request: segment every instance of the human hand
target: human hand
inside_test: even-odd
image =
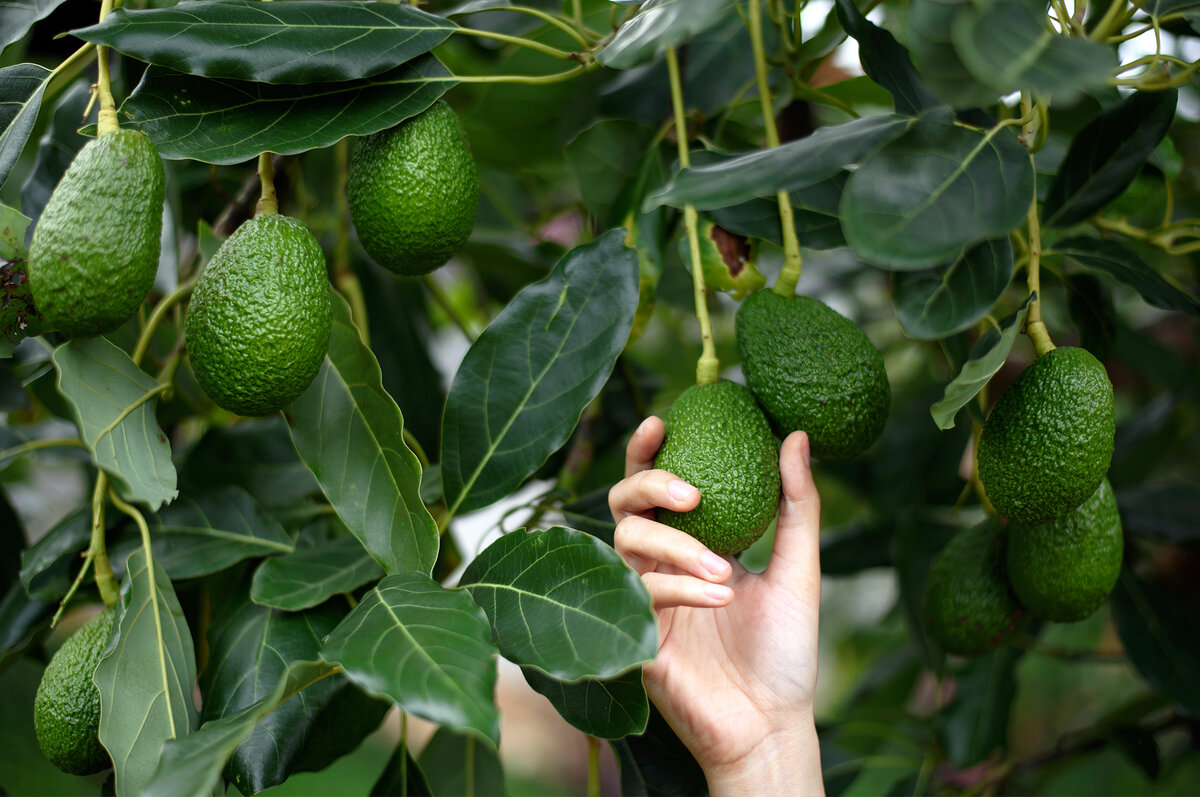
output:
[[[761,574],[748,573],[735,559],[719,557],[690,535],[655,521],[655,507],[687,512],[699,503],[700,491],[665,471],[653,469],[654,456],[665,438],[662,421],[652,416],[641,424],[627,446],[625,478],[610,490],[609,503],[616,525],[615,548],[640,575],[650,591],[659,622],[660,640],[658,657],[644,668],[644,681],[650,697],[703,768],[713,794],[779,793],[814,794],[823,793],[818,746],[812,711],[817,669],[817,630],[820,595],[819,548],[819,498],[810,472],[808,436],[799,431],[786,438],[780,452],[782,495],[773,550],[768,568]]]

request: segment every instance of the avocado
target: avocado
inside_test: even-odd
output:
[[[192,368],[203,391],[219,406],[242,415],[264,415],[285,407],[306,389],[317,373],[327,351],[331,330],[332,306],[324,256],[318,242],[299,219],[271,213],[248,219],[223,243],[197,281],[186,316],[185,337]]]
[[[761,536],[775,515],[780,499],[780,479],[777,444],[768,423],[749,390],[736,383],[724,380],[690,387],[680,395],[665,418],[665,440],[655,459],[655,467],[671,472],[697,488],[702,493],[699,505],[685,514],[659,508],[658,520],[686,532],[720,555],[738,554]]]
[[[454,111],[441,100],[425,111],[395,127],[364,137],[355,149],[349,165],[347,196],[352,219],[361,243],[374,261],[399,275],[418,276],[430,272],[444,264],[469,238],[476,219],[479,186],[475,163]]]
[[[881,354],[857,326],[820,301],[806,296],[782,297],[769,290],[755,292],[743,302],[736,315],[737,340],[747,384],[765,410],[780,437],[801,429],[808,433],[813,455],[824,458],[847,458],[861,453],[877,439],[886,423],[890,402],[890,387]]]
[[[91,619],[68,638],[53,656],[45,669],[34,699],[34,722],[36,735],[40,748],[50,762],[62,771],[77,775],[88,775],[111,767],[110,757],[98,738],[100,715],[100,693],[92,679],[111,634],[115,616],[114,609],[106,609]]]
[[[1017,628],[1023,612],[1012,593],[1004,573],[1004,529],[993,517],[954,537],[933,560],[926,580],[923,608],[929,633],[949,652],[964,655],[978,655],[993,649]]]
[[[1007,555],[1008,576],[1013,590],[1020,602],[1038,617],[1057,622],[1075,622],[1090,616],[1105,600],[1118,579],[1123,558],[1123,534],[1117,503],[1106,477],[1087,500],[1065,516],[1036,525],[1015,524],[1010,527]]]
[[[1037,358],[1015,378],[997,402],[984,424],[978,450],[978,472],[988,498],[999,514],[1021,524],[1033,525],[1066,515],[1093,494],[1110,466],[1114,443],[1115,423],[1113,387],[1102,364],[1084,348],[1058,347]]]
[[[47,330],[56,329],[69,337],[96,336],[114,330],[135,314],[153,285],[159,260],[165,178],[162,163],[154,144],[140,131],[121,129],[90,141],[81,148],[52,193],[35,228],[30,246],[28,269],[33,299]]]

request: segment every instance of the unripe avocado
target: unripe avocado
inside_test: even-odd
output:
[[[39,746],[49,761],[62,771],[77,775],[88,775],[112,767],[109,755],[98,739],[100,716],[100,693],[92,679],[111,633],[115,615],[114,610],[108,608],[90,620],[67,639],[51,659],[43,673],[34,701],[34,723]]]
[[[222,245],[196,283],[185,321],[186,346],[195,375],[205,394],[219,406],[242,415],[264,415],[281,409],[301,394],[313,380],[327,352],[331,329],[332,307],[324,257],[319,244],[301,221],[282,214],[259,215],[243,223]]]
[[[429,109],[391,129],[364,137],[355,149],[349,167],[347,194],[350,212],[361,243],[373,260],[399,275],[416,276],[428,273],[444,264],[469,238],[476,219],[479,186],[475,163],[454,111],[440,100]]]
[[[665,440],[656,457],[655,467],[671,472],[701,491],[699,506],[683,514],[659,508],[657,514],[659,521],[688,533],[722,556],[741,552],[761,536],[775,515],[780,499],[780,479],[777,444],[768,423],[750,392],[739,384],[725,380],[690,387],[680,395],[665,418]]]
[[[767,289],[751,295],[743,302],[736,315],[737,340],[747,384],[765,410],[780,437],[800,429],[808,433],[813,455],[824,458],[851,458],[869,447],[879,436],[885,424],[890,406],[890,387],[881,354],[856,325],[821,302],[808,296],[782,297]]]
[[[1114,447],[1115,421],[1113,387],[1102,364],[1084,348],[1060,347],[1039,357],[1016,377],[993,408],[984,425],[978,448],[978,471],[988,498],[999,514],[1022,524],[1037,524],[1067,514],[1092,495],[1109,468]]]
[[[154,144],[140,131],[121,129],[85,143],[70,165],[50,197],[35,228],[30,246],[28,270],[34,302],[45,321],[45,329],[57,329],[68,336],[96,336],[118,328],[136,312],[153,285],[159,259],[165,179],[162,163]]]
[[[1012,594],[1004,572],[1004,530],[993,517],[954,537],[933,560],[927,578],[924,595],[924,612],[929,633],[949,652],[964,655],[978,655],[993,649],[1017,628],[1023,611]]]
[[[1036,616],[1056,622],[1075,622],[1090,616],[1105,600],[1118,579],[1123,557],[1123,533],[1117,505],[1108,479],[1102,479],[1100,485],[1086,501],[1066,516],[1033,526],[1015,524],[1010,527],[1007,555],[1008,578],[1019,601]]]

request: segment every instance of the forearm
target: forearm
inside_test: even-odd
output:
[[[824,795],[819,746],[815,725],[810,717],[795,727],[773,735],[757,746],[752,753],[735,762],[718,767],[706,768],[705,772],[711,797],[740,797],[785,794],[807,797],[811,795]]]

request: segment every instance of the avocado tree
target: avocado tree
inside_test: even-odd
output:
[[[628,433],[648,414],[663,414],[690,385],[748,381],[762,404],[788,405],[800,387],[763,399],[757,364],[787,370],[798,362],[832,392],[858,379],[878,409],[855,416],[858,399],[825,401],[797,424],[839,428],[813,464],[823,499],[821,753],[829,793],[1186,793],[1200,780],[1200,3],[1190,0],[474,0],[412,4],[355,0],[0,0],[0,787],[10,792],[252,793],[283,785],[295,772],[349,772],[346,763],[392,711],[403,719],[386,761],[359,792],[378,794],[503,793],[499,710],[494,696],[500,657],[516,665],[592,751],[587,793],[600,794],[599,752],[607,744],[625,794],[699,794],[706,788],[694,760],[646,699],[639,668],[657,647],[655,620],[647,590],[614,550],[606,491],[621,477]],[[76,666],[50,666],[81,702],[96,695],[101,752],[92,779],[54,781],[36,741],[33,704],[45,663],[73,629],[106,606],[105,620],[61,648]],[[1112,383],[1102,423],[1092,418],[1097,393],[1057,392],[1049,404],[1056,434],[1020,423],[1020,445],[987,442],[988,411],[1028,364],[1085,358],[1102,394]],[[1064,480],[1072,495],[1039,517],[1015,518],[1029,496]],[[993,630],[958,643],[985,575]],[[765,314],[744,322],[737,308],[804,301],[822,321]],[[803,345],[819,338],[861,370],[837,372]],[[135,154],[98,161],[91,151],[152,148],[161,156],[126,172]],[[419,751],[407,738],[407,716],[435,723],[435,736]],[[747,568],[764,566],[771,530],[740,555]],[[981,474],[975,452],[996,449],[1001,476]],[[1019,577],[1009,579],[1005,545],[1023,539]],[[503,509],[480,543],[478,510]],[[1087,476],[1060,477],[1083,450]]]

